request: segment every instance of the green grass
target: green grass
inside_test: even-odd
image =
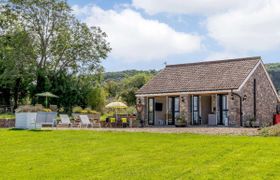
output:
[[[119,133],[115,132],[74,131],[33,131],[11,130],[0,130],[0,179],[276,179],[280,177],[280,173],[279,169],[280,165],[280,139],[276,137],[246,137],[224,136],[215,136],[180,134]]]
[[[6,113],[4,114],[0,114],[0,119],[15,119],[15,115],[10,113]]]

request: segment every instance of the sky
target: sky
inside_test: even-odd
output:
[[[280,62],[279,52],[280,46],[280,0],[161,0],[69,0],[68,2],[72,8],[76,17],[90,26],[99,26],[108,35],[107,39],[111,46],[112,50],[108,56],[102,63],[106,71],[118,71],[130,69],[146,70],[153,69],[162,69],[167,64],[174,64],[242,57],[257,56],[262,56],[263,61],[267,63]]]

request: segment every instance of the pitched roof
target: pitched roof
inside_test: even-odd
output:
[[[184,92],[207,91],[225,90],[234,89],[238,89],[243,82],[244,82],[246,78],[254,68],[261,60],[261,57],[246,57],[248,58],[229,59],[225,60],[213,61],[207,61],[196,63],[183,64],[171,65],[166,66],[166,68],[159,72],[156,76],[140,89],[138,90],[136,94],[154,94],[165,93]]]

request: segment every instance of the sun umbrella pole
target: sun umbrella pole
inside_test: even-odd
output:
[[[48,101],[48,97],[46,95],[46,102],[45,100],[46,108],[47,108]]]

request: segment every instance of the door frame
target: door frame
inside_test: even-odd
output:
[[[172,120],[170,124],[169,114],[168,116],[167,123],[169,125],[175,125],[176,117],[175,118],[176,113],[180,113],[180,96],[171,96],[169,97],[168,98],[168,114],[172,113],[171,114],[171,120]],[[175,99],[178,98],[178,109],[176,112],[175,107]],[[171,99],[171,113],[169,110],[169,103]]]
[[[201,113],[201,97],[198,95],[192,95],[191,98],[191,109],[192,121],[192,125],[201,125],[201,123],[202,123],[200,119]],[[198,116],[198,123],[196,124],[194,124],[194,113],[196,112]],[[194,109],[194,97],[197,97],[197,109],[195,112]],[[200,124],[199,122],[200,120]]]
[[[225,126],[224,112],[226,112],[227,116],[228,119],[228,111],[229,113],[228,104],[228,95],[226,94],[217,94],[217,106],[219,109],[219,113],[217,115],[217,125],[221,125]],[[224,103],[225,101],[226,105],[226,109],[224,109]],[[227,99],[224,101],[223,100],[224,97]],[[221,122],[218,122],[218,118],[219,120]]]

